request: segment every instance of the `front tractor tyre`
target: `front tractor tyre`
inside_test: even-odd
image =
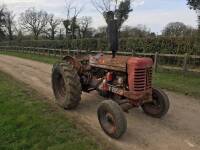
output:
[[[106,134],[113,138],[118,139],[126,132],[127,126],[127,121],[123,112],[120,106],[115,102],[111,100],[106,100],[102,102],[98,108],[97,112],[98,118],[100,124],[102,129],[103,129]]]
[[[152,94],[152,101],[150,102],[144,103],[142,106],[143,111],[148,115],[155,118],[160,118],[166,115],[169,109],[170,104],[168,96],[160,89],[153,89]]]
[[[52,86],[54,94],[56,99],[56,103],[61,107],[68,110],[74,109],[78,106],[81,99],[81,94],[82,90],[81,89],[81,85],[79,77],[77,72],[71,64],[63,62],[64,63],[59,63],[54,65],[53,67],[52,74]]]

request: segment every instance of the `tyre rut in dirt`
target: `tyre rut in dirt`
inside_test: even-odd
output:
[[[142,108],[143,110],[146,114],[156,118],[160,118],[164,116],[165,116],[169,109],[170,105],[169,99],[167,95],[160,89],[155,89],[157,88],[153,89],[152,94],[153,101],[151,102],[146,103],[142,105]]]
[[[111,100],[105,100],[107,101],[103,101],[98,108],[97,113],[99,121],[100,124],[102,128],[106,134],[113,138],[118,139],[126,132],[127,126],[127,121],[125,117],[124,113],[119,105],[115,102]]]
[[[81,86],[79,77],[76,70],[75,70],[71,64],[62,62],[64,63],[59,63],[54,65],[53,67],[52,74],[52,84],[53,90],[56,100],[57,104],[62,107],[66,109],[73,109],[77,107],[78,106],[81,99]]]

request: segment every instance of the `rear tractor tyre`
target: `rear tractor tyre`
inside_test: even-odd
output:
[[[52,74],[52,86],[54,94],[56,99],[56,103],[61,107],[68,110],[74,109],[78,106],[81,99],[81,94],[82,90],[81,89],[81,85],[79,77],[77,72],[71,64],[63,62],[64,63],[59,63],[54,65],[53,67]]]
[[[144,103],[142,106],[143,111],[148,115],[155,118],[161,118],[166,115],[169,109],[170,105],[169,99],[167,95],[160,89],[153,89],[152,93],[152,97],[153,101],[152,102]]]
[[[118,139],[126,132],[127,126],[127,121],[123,112],[120,106],[115,102],[111,100],[106,100],[102,102],[98,108],[97,112],[98,118],[100,124],[102,129],[103,129],[106,134],[113,138]]]

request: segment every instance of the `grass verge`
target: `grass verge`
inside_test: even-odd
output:
[[[195,98],[200,98],[200,76],[198,75],[193,74],[189,73],[185,75],[184,74],[180,72],[166,71],[161,71],[157,73],[156,73],[154,77],[154,85],[171,91],[177,92],[194,97]]]
[[[29,59],[42,62],[50,64],[52,64],[56,63],[59,59],[60,58],[56,58],[52,56],[46,56],[33,54],[25,53],[21,53],[9,51],[1,53],[0,54],[11,55],[9,56],[14,56],[22,58]]]
[[[14,80],[6,74],[0,72],[0,149],[2,150],[13,149],[18,150],[25,149],[46,150],[44,149],[53,150],[96,150],[101,149],[100,145],[97,145],[96,142],[81,131],[77,129],[73,123],[58,109],[52,106],[38,95],[35,91],[29,89],[22,83]]]
[[[199,75],[190,74],[184,75],[180,72],[166,71],[160,71],[154,75],[154,85],[158,87],[159,87],[176,92],[178,92],[187,95],[197,98],[200,98],[200,79]],[[5,54],[18,57],[25,58],[29,59],[43,62],[51,64],[52,64],[59,60],[58,59],[54,57],[42,56],[31,54],[25,54],[13,52],[6,52]]]

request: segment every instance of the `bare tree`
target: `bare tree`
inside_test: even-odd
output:
[[[79,22],[80,31],[82,35],[82,36],[84,39],[87,35],[88,30],[89,32],[89,28],[92,22],[92,17],[89,17],[85,16],[81,18]]]
[[[20,15],[20,23],[22,28],[29,32],[32,32],[34,36],[34,40],[35,39],[37,40],[40,34],[44,32],[46,27],[48,23],[48,16],[47,12],[43,11],[42,10],[38,11],[34,8],[30,8],[25,11],[25,12]]]
[[[66,0],[66,7],[67,15],[67,19],[63,21],[63,24],[65,28],[66,34],[66,38],[68,38],[70,27],[70,21],[71,17],[70,17],[72,6],[72,1],[67,2]]]
[[[113,57],[115,57],[115,54],[118,49],[118,36],[120,29],[122,25],[128,18],[129,13],[132,11],[131,6],[131,2],[134,0],[100,0],[102,1],[96,0],[91,0],[94,6],[103,16],[104,17],[107,24],[108,25],[107,30],[108,39],[110,48],[109,48],[113,53]]]
[[[78,30],[77,19],[78,15],[80,14],[83,9],[83,6],[79,6],[81,7],[77,6],[77,5],[74,1],[71,0],[67,1],[66,2],[67,18],[67,19],[63,21],[63,25],[65,26],[66,32],[66,37],[68,38],[70,32],[72,36],[73,39],[75,36],[75,32],[77,28]]]
[[[78,29],[79,31],[79,26],[77,22],[77,17],[72,17],[70,26],[71,34],[72,39],[75,39],[76,35],[75,37],[75,33]]]
[[[15,27],[15,21],[14,20],[15,16],[12,11],[7,10],[5,13],[5,20],[6,24],[5,25],[9,38],[9,40],[13,40],[13,34]]]
[[[79,6],[76,2],[77,1],[71,0],[66,0],[66,5],[67,15],[67,19],[70,19],[74,17],[78,17],[78,16],[82,11],[84,7],[83,6]]]
[[[96,0],[92,0],[92,3],[98,11],[102,14],[105,12],[108,12],[113,10],[117,8],[118,0],[114,1],[115,0],[100,0],[102,1]]]
[[[5,20],[5,9],[6,9],[4,5],[1,5],[0,8],[0,40],[4,38],[5,36],[5,31],[4,30],[6,21]]]
[[[49,28],[51,39],[54,40],[56,32],[57,32],[57,27],[60,25],[61,21],[60,19],[56,18],[55,17],[52,13],[50,16],[49,14],[49,19],[48,20],[50,28]]]

